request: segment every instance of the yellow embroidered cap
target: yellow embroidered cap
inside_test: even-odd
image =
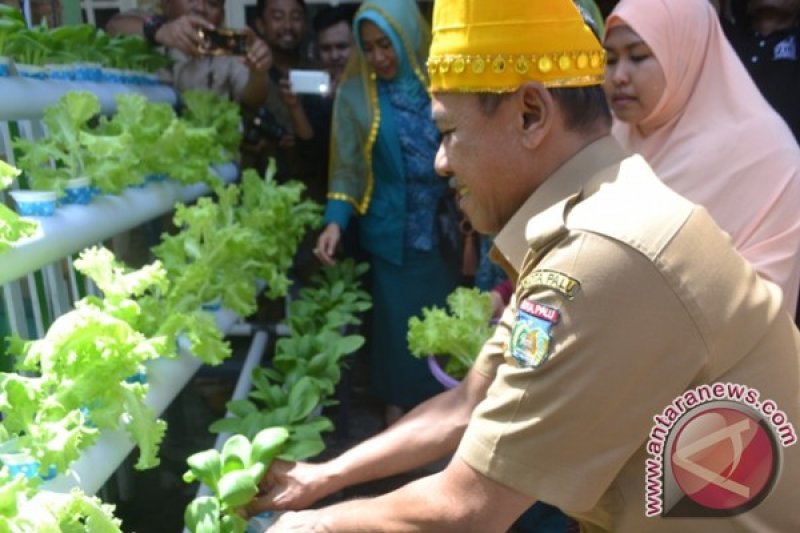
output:
[[[549,87],[576,87],[602,84],[605,65],[605,52],[595,35],[583,19],[573,0],[435,0],[433,16],[433,39],[427,64],[430,77],[430,90],[436,92],[513,92],[525,81],[538,81]]]

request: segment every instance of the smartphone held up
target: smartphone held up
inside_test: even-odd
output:
[[[291,92],[298,94],[313,94],[325,96],[329,94],[331,90],[331,80],[328,72],[319,70],[289,70],[289,80]]]

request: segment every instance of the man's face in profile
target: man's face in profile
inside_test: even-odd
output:
[[[320,59],[324,68],[329,71],[334,78],[338,78],[341,74],[349,58],[353,48],[353,43],[351,29],[349,25],[345,21],[341,21],[319,32],[317,39],[317,43]]]

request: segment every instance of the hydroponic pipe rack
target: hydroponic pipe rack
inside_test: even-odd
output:
[[[95,198],[89,205],[70,205],[59,207],[53,216],[37,218],[41,227],[37,234],[19,243],[0,257],[0,285],[16,279],[26,274],[97,243],[105,240],[171,211],[176,202],[190,202],[210,192],[209,187],[203,184],[185,186],[172,182],[149,182],[144,188],[129,188],[119,195],[105,195]],[[232,182],[238,176],[238,167],[233,164],[224,164],[214,169],[225,182]]]

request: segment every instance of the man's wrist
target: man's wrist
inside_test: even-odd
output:
[[[325,497],[346,487],[347,485],[344,473],[346,473],[337,465],[337,461],[334,459],[327,462],[316,465],[318,469],[316,478],[319,482],[318,488],[324,493],[321,497]]]
[[[316,511],[316,519],[314,526],[313,533],[332,533],[336,531],[335,518],[335,512],[333,512],[328,508],[324,508]]]
[[[159,46],[160,44],[156,39],[156,34],[163,26],[167,22],[166,18],[160,15],[153,15],[148,17],[144,20],[142,32],[145,39],[153,46]]]

